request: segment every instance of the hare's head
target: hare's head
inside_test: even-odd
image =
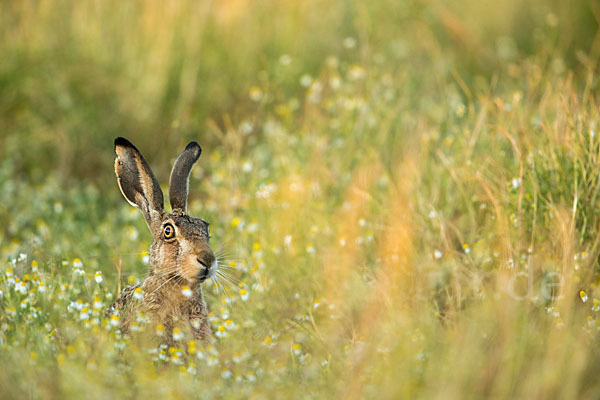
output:
[[[195,142],[189,143],[182,154],[176,160],[170,176],[169,193],[172,212],[168,213],[164,209],[163,194],[157,180],[143,156],[135,146],[125,138],[119,137],[115,139],[115,151],[117,155],[115,162],[115,171],[120,189],[126,200],[141,211],[153,236],[154,240],[150,248],[150,272],[168,278],[175,277],[186,280],[191,284],[202,282],[216,272],[217,265],[215,257],[209,245],[209,236],[208,223],[202,219],[187,215],[188,180],[191,170],[201,153],[201,147]]]

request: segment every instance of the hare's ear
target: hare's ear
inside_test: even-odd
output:
[[[115,171],[120,189],[126,200],[131,204],[140,209],[153,235],[162,222],[162,216],[164,213],[164,205],[163,194],[157,180],[143,156],[135,146],[125,138],[119,137],[115,139],[115,152],[117,155],[115,162]]]
[[[200,156],[202,150],[197,142],[190,142],[186,147],[182,154],[176,159],[170,176],[169,191],[170,202],[173,210],[180,209],[185,212],[187,209],[187,200],[189,188],[189,176],[193,166]]]

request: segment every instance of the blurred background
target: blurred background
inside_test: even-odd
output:
[[[490,2],[471,0],[308,0],[297,2],[268,0],[164,1],[150,0],[23,0],[0,3],[0,366],[0,392],[11,398],[199,397],[208,398],[599,398],[600,278],[600,171],[599,108],[600,6],[597,1],[513,0]],[[227,275],[204,286],[216,339],[211,347],[185,343],[168,350],[121,336],[103,316],[103,309],[114,300],[118,283],[136,284],[145,278],[150,235],[140,214],[123,200],[115,180],[113,140],[124,135],[142,151],[165,190],[172,163],[190,140],[199,141],[204,151],[190,178],[190,213],[211,222],[212,244]]]
[[[0,106],[0,148],[2,159],[22,179],[41,181],[56,175],[63,185],[74,180],[93,180],[98,186],[111,185],[112,139],[119,135],[130,137],[166,175],[172,154],[161,150],[180,148],[189,140],[198,139],[207,150],[219,146],[219,130],[237,129],[245,120],[251,122],[277,105],[281,95],[301,100],[306,90],[300,83],[302,75],[319,76],[328,57],[335,57],[340,61],[385,69],[394,81],[403,81],[397,95],[416,112],[425,113],[448,99],[442,88],[447,81],[478,87],[509,73],[509,64],[533,57],[546,69],[585,71],[599,57],[597,4],[589,1],[504,1],[493,4],[477,1],[378,1],[374,2],[309,0],[297,5],[266,0],[255,1],[235,0],[167,3],[152,1],[83,1],[22,1],[3,4],[1,17]],[[264,135],[258,127],[239,150],[246,153]],[[266,96],[254,102],[249,89],[258,87]]]

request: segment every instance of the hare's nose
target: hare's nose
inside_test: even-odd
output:
[[[200,256],[196,260],[207,269],[209,269],[212,267],[216,260],[214,255],[211,251],[211,253],[204,253]]]

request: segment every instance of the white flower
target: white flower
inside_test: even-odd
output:
[[[200,328],[201,324],[201,320],[197,318],[193,318],[195,319],[191,319],[190,322],[193,328],[198,329]]]
[[[219,360],[215,357],[213,356],[209,356],[207,360],[207,365],[210,366],[214,366],[219,364]]]
[[[245,161],[242,167],[242,171],[246,173],[248,173],[252,171],[253,167],[252,162],[249,161]]]
[[[186,285],[182,287],[182,289],[181,293],[187,298],[191,298],[193,294],[193,293],[190,287]]]
[[[357,42],[355,38],[351,37],[348,37],[343,40],[343,46],[348,49],[352,49],[356,47]]]
[[[102,273],[99,271],[97,271],[94,278],[97,283],[101,283],[103,280]]]
[[[221,376],[223,379],[227,379],[231,378],[232,374],[232,372],[228,370],[224,370],[221,375]]]
[[[300,78],[300,82],[301,86],[305,87],[309,87],[312,82],[312,78],[310,75],[306,74],[305,74]]]
[[[15,290],[21,293],[22,294],[26,294],[27,292],[27,286],[25,282],[23,281],[22,281],[15,284]]]
[[[144,296],[143,291],[141,287],[137,287],[134,291],[133,297],[137,300],[143,300]]]
[[[280,56],[279,61],[282,65],[286,66],[290,64],[292,60],[290,56],[286,54],[284,54]]]
[[[174,328],[173,331],[173,339],[177,341],[182,340],[184,336],[182,331],[178,328]]]

